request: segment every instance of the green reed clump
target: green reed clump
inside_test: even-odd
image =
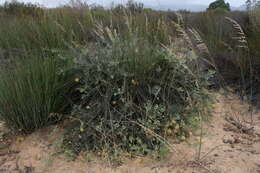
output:
[[[58,60],[52,57],[40,58],[36,58],[30,57],[17,62],[15,64],[9,65],[9,68],[6,67],[1,69],[0,75],[1,79],[0,84],[0,119],[6,123],[11,128],[24,132],[32,132],[32,131],[45,126],[50,123],[58,120],[63,117],[61,115],[70,104],[68,95],[72,85],[72,80],[60,71],[60,64]]]
[[[128,25],[142,36],[146,37],[150,40],[166,43],[168,40],[169,35],[173,35],[173,25],[167,19],[163,13],[154,11],[143,10],[136,12],[133,10],[126,9],[119,13],[114,10],[107,10],[103,8],[91,8],[87,6],[82,6],[67,6],[51,9],[40,9],[43,14],[39,16],[30,15],[26,13],[19,15],[12,15],[4,10],[0,11],[0,23],[6,23],[0,29],[0,47],[11,53],[14,52],[37,50],[38,51],[62,50],[67,49],[69,44],[74,43],[84,45],[88,44],[88,42],[94,42],[97,38],[92,32],[96,26],[97,23],[101,23],[105,26],[113,26],[113,30],[115,30],[122,35],[127,34],[129,28],[125,26],[126,18],[128,18]]]

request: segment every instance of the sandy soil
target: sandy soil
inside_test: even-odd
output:
[[[10,137],[0,137],[0,173],[115,173],[166,173],[170,172],[175,173],[260,173],[260,112],[254,112],[251,115],[248,111],[250,107],[246,104],[241,102],[237,96],[231,95],[224,97],[222,93],[215,94],[216,102],[211,120],[203,124],[203,133],[201,154],[198,160],[199,136],[194,135],[186,142],[179,144],[174,144],[175,151],[170,153],[168,157],[162,160],[158,161],[147,158],[137,158],[133,160],[128,160],[121,166],[113,169],[109,164],[101,161],[95,161],[88,162],[85,157],[79,157],[76,161],[71,161],[68,156],[60,153],[60,147],[62,139],[63,127],[59,126],[53,126],[39,131],[31,135],[24,137],[20,136]],[[254,124],[249,124],[252,116]],[[0,135],[5,131],[0,128]]]

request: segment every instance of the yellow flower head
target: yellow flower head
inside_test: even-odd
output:
[[[139,82],[133,79],[132,78],[131,83],[136,86],[139,85]]]
[[[171,124],[176,124],[176,121],[174,120],[170,121],[173,123]]]
[[[172,133],[173,133],[171,129],[168,129],[167,131],[167,135],[172,135]]]
[[[181,136],[181,140],[183,141],[187,139],[186,138],[185,136]]]
[[[21,143],[25,140],[24,137],[17,137],[17,142],[20,143]]]
[[[80,80],[79,78],[75,78],[75,80],[74,81],[78,83]]]
[[[84,128],[82,126],[80,129],[80,132],[84,132]]]

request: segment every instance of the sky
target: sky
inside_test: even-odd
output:
[[[174,5],[195,5],[193,4],[200,5],[207,5],[213,1],[215,0],[135,0],[144,3],[145,5],[154,6]],[[47,7],[54,7],[60,5],[65,4],[70,1],[68,0],[17,0],[20,1],[27,2],[38,3]],[[128,1],[126,0],[87,0],[87,2],[100,4],[101,5],[107,6],[111,4],[112,2],[119,3],[124,3]],[[226,2],[229,2],[231,6],[238,7],[244,4],[246,0],[226,0]],[[7,0],[0,0],[0,3],[2,3],[6,1]],[[12,0],[8,0],[10,1]]]

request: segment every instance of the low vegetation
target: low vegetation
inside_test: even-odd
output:
[[[117,154],[121,151],[138,154],[146,154],[164,149],[163,145],[167,144],[166,139],[170,136],[174,136],[180,139],[184,139],[190,135],[191,131],[188,126],[193,123],[206,106],[207,95],[206,88],[208,84],[207,79],[210,74],[199,72],[196,66],[192,68],[190,64],[197,61],[195,57],[192,56],[192,52],[184,49],[188,53],[176,55],[178,49],[171,48],[174,44],[173,42],[167,49],[158,44],[153,44],[146,39],[136,35],[134,31],[130,37],[126,39],[116,35],[116,33],[112,34],[111,30],[107,28],[103,33],[111,35],[109,40],[102,40],[81,51],[76,51],[78,57],[75,68],[82,72],[76,80],[80,83],[77,89],[81,94],[81,99],[79,103],[75,105],[73,112],[74,127],[69,130],[65,142],[75,153],[79,153],[83,150],[98,152],[104,150]]]
[[[20,60],[11,66],[5,67],[5,70],[1,71],[0,75],[1,79],[0,84],[0,111],[1,119],[5,121],[8,126],[16,130],[28,133],[45,126],[50,123],[61,119],[62,113],[65,113],[65,110],[69,108],[70,102],[69,94],[72,87],[72,77],[70,80],[69,75],[60,74],[61,67],[58,61],[53,57],[38,58],[32,57]]]
[[[0,68],[0,117],[9,127],[22,132],[30,133],[51,123],[57,122],[66,118],[69,122],[63,141],[64,148],[75,154],[88,151],[115,156],[124,153],[132,155],[143,155],[159,153],[166,148],[171,149],[169,139],[184,140],[192,134],[192,128],[196,127],[202,118],[207,118],[210,108],[209,88],[219,86],[232,86],[244,96],[249,96],[249,101],[256,100],[255,95],[260,91],[260,29],[259,7],[255,7],[247,11],[242,12],[238,11],[231,12],[221,6],[230,7],[223,1],[217,1],[205,12],[196,13],[185,11],[174,12],[145,9],[142,4],[129,1],[126,6],[118,5],[108,10],[98,6],[90,6],[79,1],[75,1],[67,6],[51,9],[44,9],[37,5],[21,3],[14,1],[0,6],[0,22],[6,24],[0,27],[0,60],[2,64]],[[214,7],[220,3],[220,8]]]
[[[251,89],[253,89],[253,95],[259,92],[259,66],[260,62],[259,49],[259,17],[256,16],[260,7],[247,11],[240,12],[236,11],[232,12],[226,12],[219,9],[211,11],[197,13],[195,14],[188,12],[182,12],[184,21],[197,30],[207,46],[212,57],[207,59],[215,65],[216,69],[220,73],[224,80],[222,82],[229,85],[236,85],[235,89],[239,90],[242,95],[246,93],[249,94]]]

